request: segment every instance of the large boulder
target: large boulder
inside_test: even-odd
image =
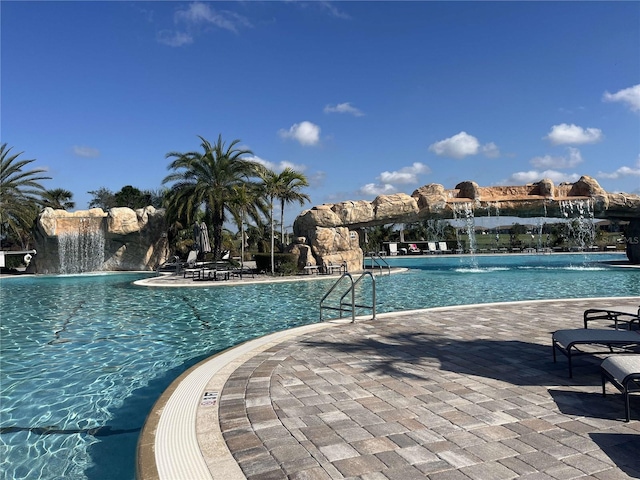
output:
[[[108,233],[114,235],[128,235],[128,234],[140,231],[140,226],[138,214],[130,208],[126,207],[118,207],[110,209],[107,223],[108,229]]]
[[[381,195],[376,198],[372,204],[375,214],[375,221],[378,225],[386,223],[405,222],[417,221],[419,210],[416,199],[411,196],[404,193],[398,193],[390,195]]]
[[[333,205],[332,210],[340,220],[342,225],[349,226],[367,224],[371,222],[375,219],[375,215],[374,208],[371,202],[366,201],[348,201],[339,203]]]

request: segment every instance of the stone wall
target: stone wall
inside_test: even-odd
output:
[[[102,235],[103,252],[93,252],[103,260],[97,269],[107,271],[152,271],[158,265],[166,261],[169,255],[169,249],[166,233],[164,210],[149,206],[142,209],[133,210],[125,207],[114,208],[105,213],[101,208],[71,212],[46,208],[37,219],[35,238],[37,253],[30,264],[30,270],[36,273],[62,273],[60,259],[61,238],[70,235]]]

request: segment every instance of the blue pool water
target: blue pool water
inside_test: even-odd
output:
[[[134,479],[135,444],[146,415],[159,395],[179,374],[202,359],[238,343],[271,332],[319,321],[319,301],[335,279],[235,286],[220,285],[210,288],[155,288],[136,286],[131,282],[146,275],[138,274],[26,277],[3,279],[0,298],[1,325],[0,397],[0,470],[7,479]],[[611,268],[604,262],[625,259],[618,254],[584,255],[553,255],[531,256],[470,256],[399,257],[388,260],[394,265],[408,267],[408,272],[376,278],[378,313],[449,305],[539,299],[614,296],[640,296],[640,269]]]

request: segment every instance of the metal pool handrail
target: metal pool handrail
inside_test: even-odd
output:
[[[369,252],[368,256],[370,260],[370,268],[373,269],[377,266],[382,274],[383,268],[386,268],[389,275],[391,272],[391,267],[388,263],[383,257],[379,255],[374,252]],[[366,264],[366,257],[365,262]]]
[[[324,309],[328,310],[339,311],[341,319],[343,312],[351,312],[352,320],[353,324],[355,321],[355,314],[356,308],[366,308],[372,310],[372,319],[375,319],[376,315],[376,291],[375,278],[371,272],[363,272],[355,282],[353,276],[349,273],[344,273],[333,285],[320,301],[320,321],[324,321],[322,315]],[[372,285],[372,305],[363,305],[355,303],[355,289],[358,284],[365,276],[371,277]],[[325,301],[329,296],[337,287],[341,283],[344,278],[349,278],[350,284],[347,289],[341,297],[339,302],[339,306],[334,306],[324,305]],[[350,292],[351,294],[351,303],[345,303],[344,300]]]

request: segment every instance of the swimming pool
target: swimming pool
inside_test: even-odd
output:
[[[179,374],[202,359],[238,343],[271,332],[319,321],[318,302],[334,280],[177,289],[140,287],[132,284],[142,274],[55,276],[2,279],[0,309],[2,313],[1,334],[1,469],[9,479],[132,479],[134,475],[135,448],[139,431],[155,400]],[[612,296],[640,296],[640,269],[609,268],[603,261],[624,260],[624,255],[553,255],[533,256],[469,256],[400,257],[389,260],[395,265],[410,268],[406,273],[376,278],[378,312],[398,311],[449,305],[537,299]]]

